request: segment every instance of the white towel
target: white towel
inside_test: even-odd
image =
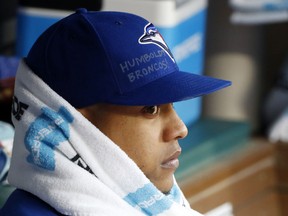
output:
[[[177,185],[176,181],[169,195],[165,195],[157,189],[131,159],[114,143],[85,118],[65,100],[57,94],[29,69],[24,62],[21,62],[16,76],[15,93],[12,112],[14,125],[16,129],[11,166],[8,179],[11,184],[17,187],[30,192],[46,202],[62,214],[73,215],[112,215],[134,216],[141,215],[163,215],[192,216],[200,214],[190,208],[181,191]]]

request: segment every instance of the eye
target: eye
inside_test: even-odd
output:
[[[142,110],[143,113],[146,114],[153,116],[158,114],[160,110],[160,107],[156,105],[152,106],[145,106]]]
[[[148,31],[148,34],[154,36],[156,33],[157,32],[153,29],[152,29]]]
[[[148,35],[154,36],[155,34],[156,33],[152,31],[148,33],[150,34]]]

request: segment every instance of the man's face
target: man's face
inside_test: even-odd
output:
[[[184,138],[187,134],[187,129],[183,122],[180,120],[174,109],[172,104],[168,104],[157,106],[125,106],[101,104],[78,110],[83,114],[83,115],[112,140],[123,150],[124,150],[156,187],[164,193],[169,191],[173,185],[173,175],[179,164],[178,157],[181,152],[181,149],[178,143],[178,139]]]

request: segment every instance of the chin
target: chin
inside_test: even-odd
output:
[[[169,193],[172,188],[174,184],[174,182],[173,177],[172,177],[164,181],[162,181],[159,185],[155,185],[162,193],[167,194]]]

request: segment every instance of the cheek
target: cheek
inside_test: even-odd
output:
[[[161,145],[159,139],[159,133],[158,133],[154,130],[149,131],[149,132],[143,128],[139,129],[141,128],[134,127],[132,132],[122,137],[126,137],[128,139],[123,140],[123,142],[120,147],[125,151],[128,155],[138,166],[145,174],[149,173],[157,167],[161,158],[161,152],[164,150],[161,150]]]

